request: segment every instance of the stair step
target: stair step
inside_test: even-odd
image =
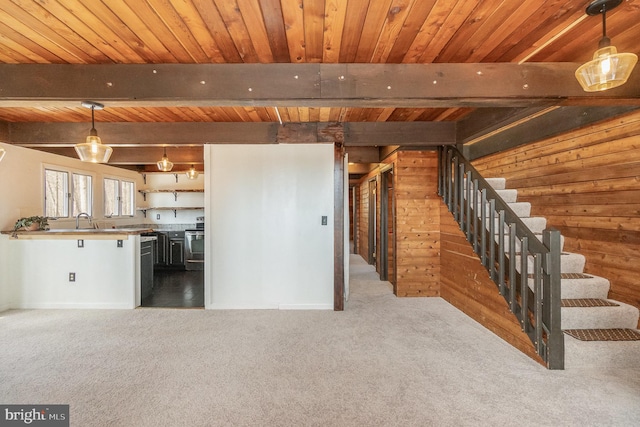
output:
[[[607,279],[597,276],[581,273],[561,273],[561,299],[606,299],[610,288],[610,283]],[[530,289],[534,291],[534,280],[531,274],[528,283]]]
[[[561,307],[573,307],[577,308],[592,307],[618,306],[620,305],[616,303],[603,298],[573,298],[569,299],[561,299]]]
[[[535,234],[541,235],[544,230],[545,230],[547,221],[545,217],[526,217],[524,218],[520,218],[525,225]],[[495,224],[495,228],[496,234],[498,234],[499,228],[499,221],[496,217]],[[505,232],[509,231],[508,230],[508,226],[509,225],[505,224]],[[488,220],[486,226],[489,230],[489,222]]]
[[[504,190],[506,187],[506,179],[504,178],[485,178],[485,181],[495,190]],[[463,188],[466,189],[467,187],[467,181],[466,176],[463,183]]]
[[[640,341],[640,331],[633,329],[619,329],[575,329],[563,330],[564,333],[582,341]]]
[[[640,365],[640,341],[582,341],[566,334],[565,335],[565,369],[602,368],[633,368],[637,369]]]
[[[502,190],[506,188],[506,179],[504,178],[484,178],[487,182],[493,189],[498,190]]]
[[[512,203],[508,203],[508,205],[514,212],[518,217],[522,218],[526,218],[530,217],[531,207],[531,203],[527,202],[510,202]]]
[[[504,201],[508,203],[512,203],[517,201],[517,198],[518,190],[514,189],[505,189],[501,190],[496,190],[496,192]]]
[[[561,273],[583,273],[586,260],[582,254],[562,252],[560,257],[561,265]],[[528,274],[533,274],[534,270],[534,257],[530,255],[528,257]],[[521,255],[516,255],[516,269],[519,273],[521,270]]]
[[[596,329],[625,328],[636,329],[639,317],[639,311],[636,307],[617,301],[609,300],[619,305],[613,306],[583,307],[561,307],[562,329]]]
[[[610,288],[610,282],[605,278],[597,276],[589,275],[582,273],[579,278],[576,273],[563,273],[561,279],[561,298],[565,299],[576,298],[601,298],[606,299]]]
[[[510,202],[512,203],[507,203],[509,207],[513,210],[516,215],[521,218],[526,218],[530,216],[531,206],[530,202]],[[487,205],[485,210],[485,214],[488,219],[490,212],[490,207]],[[478,216],[480,219],[480,210]],[[496,218],[498,215],[496,212]]]
[[[504,242],[505,252],[508,253],[509,249],[509,237],[505,235]],[[521,250],[521,246],[520,242],[517,238],[516,240],[515,249],[518,254]],[[562,250],[564,246],[564,236],[560,235],[560,249],[562,252]],[[538,233],[534,233],[537,239],[541,242],[543,241],[543,237],[542,234]],[[499,240],[499,235],[498,236],[497,234],[495,239],[497,243]]]

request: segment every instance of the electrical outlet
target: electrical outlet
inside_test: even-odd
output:
[[[156,217],[157,220],[160,220],[160,214],[157,214]]]
[[[84,240],[82,239],[78,239],[77,243],[77,247],[79,248],[83,248],[84,246]]]
[[[70,272],[69,275],[69,282],[75,282],[76,278],[76,273],[74,272]]]

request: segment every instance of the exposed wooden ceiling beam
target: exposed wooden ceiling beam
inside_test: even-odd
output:
[[[418,122],[330,123],[288,123],[281,127],[278,123],[265,122],[253,123],[128,123],[96,123],[96,128],[104,143],[113,146],[139,146],[143,145],[172,146],[211,144],[247,144],[343,142],[345,146],[386,146],[390,145],[417,146],[455,145],[455,122]],[[85,139],[89,131],[89,126],[85,123],[44,123],[22,122],[8,124],[9,143],[29,147],[69,147]]]
[[[136,165],[149,164],[154,165],[163,157],[163,148],[152,146],[126,147],[117,146],[114,150],[109,160],[109,164],[128,165]],[[167,148],[167,156],[175,165],[181,164],[188,165],[204,164],[203,146],[180,146]],[[73,147],[41,147],[33,147],[50,153],[71,157],[78,157]]]
[[[560,107],[547,109],[507,124],[502,128],[485,134],[467,142],[462,148],[465,158],[472,160],[521,145],[547,138],[612,117],[627,113],[638,109],[640,107],[624,106],[603,108],[599,107],[573,107]]]
[[[0,64],[0,107],[23,106],[75,106],[82,100],[95,100],[110,106],[262,106],[319,107],[530,107],[539,103],[547,104],[551,100],[557,103],[587,102],[591,105],[640,104],[640,73],[634,73],[627,84],[607,92],[585,93],[574,78],[577,63],[494,63],[458,64],[434,63],[430,64],[110,64],[88,65],[48,64]]]
[[[350,147],[346,147],[346,152],[350,163],[380,163],[380,157],[379,148],[375,147],[363,147],[354,146]]]

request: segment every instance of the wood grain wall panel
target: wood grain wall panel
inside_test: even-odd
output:
[[[432,151],[398,151],[394,169],[395,180],[396,214],[397,280],[396,287],[398,296],[440,296],[440,241],[439,237],[440,217],[439,208],[440,200],[437,194],[437,154]]]
[[[608,278],[611,282],[610,297],[640,308],[640,181],[637,174],[640,169],[640,112],[635,112],[614,119],[599,123],[549,139],[530,144],[476,160],[473,165],[486,177],[503,177],[507,179],[507,188],[518,188],[518,200],[532,202],[532,215],[546,217],[548,225],[559,229],[565,237],[565,251],[582,253],[586,258],[585,272]]]
[[[439,296],[440,282],[440,240],[439,236],[440,218],[440,199],[437,195],[437,154],[432,151],[399,151],[384,159],[382,166],[393,165],[393,183],[395,226],[395,234],[389,233],[390,240],[395,236],[395,242],[389,242],[389,260],[396,265],[389,266],[390,277],[395,271],[396,289],[397,296]],[[359,210],[358,252],[363,258],[368,259],[369,182],[374,178],[379,185],[379,168],[360,179],[358,184],[360,197]],[[376,214],[378,227],[380,223],[380,204],[376,202],[377,210]],[[381,259],[378,246],[377,260]],[[379,229],[375,235],[379,238]],[[377,264],[375,270],[380,271]]]
[[[533,345],[526,334],[522,332],[517,318],[510,312],[507,304],[469,244],[445,205],[440,202],[441,228],[441,258],[440,279],[441,283],[440,294],[443,298],[460,310],[533,359],[543,364],[542,360],[536,355]]]
[[[358,186],[359,190],[358,220],[358,245],[357,243],[358,254],[362,256],[366,262],[369,258],[369,239],[368,235],[369,221],[369,200],[368,181],[363,179]]]

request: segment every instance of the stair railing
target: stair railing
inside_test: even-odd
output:
[[[439,180],[438,191],[477,255],[520,323],[522,329],[530,338],[538,355],[543,359],[549,369],[564,369],[564,337],[561,329],[560,260],[561,237],[559,230],[545,229],[541,241],[455,147],[439,147]]]

